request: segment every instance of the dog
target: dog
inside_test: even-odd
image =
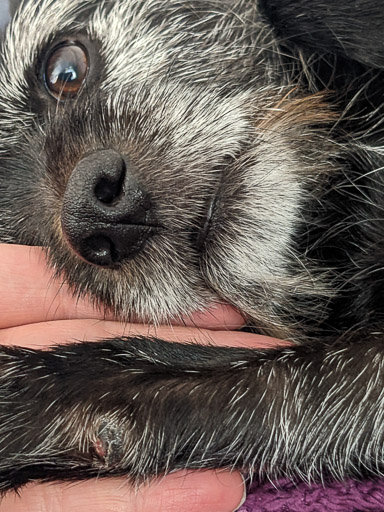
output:
[[[134,337],[60,346],[44,351],[3,346],[0,352],[0,480],[2,493],[33,480],[74,480],[124,474],[133,482],[182,468],[234,468],[261,478],[286,477],[303,480],[383,475],[384,467],[384,128],[383,124],[384,6],[380,0],[339,1],[289,0],[17,0],[2,3],[3,23],[0,70],[0,242],[46,247],[50,265],[70,286],[77,297],[90,296],[94,303],[127,322],[135,318],[156,325],[229,304],[247,321],[242,330],[289,340],[291,345],[265,350],[171,343],[156,338]]]

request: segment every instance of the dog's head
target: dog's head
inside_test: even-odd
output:
[[[89,293],[97,301],[127,319],[133,314],[155,323],[209,307],[214,301],[232,304],[264,332],[282,336],[290,336],[297,304],[323,292],[323,285],[305,257],[304,231],[305,213],[321,187],[321,177],[332,171],[332,148],[322,128],[333,118],[321,94],[307,95],[291,80],[289,65],[282,63],[272,29],[257,10],[256,3],[216,0],[120,0],[103,2],[95,0],[30,0],[18,5],[3,38],[0,73],[0,239],[5,242],[46,246],[53,266],[62,273],[78,294]]]

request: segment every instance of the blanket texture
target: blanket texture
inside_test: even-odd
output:
[[[314,484],[310,486],[303,484],[294,484],[287,480],[280,480],[274,485],[270,483],[255,484],[251,487],[246,501],[238,512],[384,512],[384,478],[379,480],[358,482],[350,480],[341,483],[337,482],[327,483],[325,488],[322,484]]]

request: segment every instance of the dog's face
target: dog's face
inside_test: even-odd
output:
[[[156,323],[209,307],[213,302],[226,302],[236,307],[261,331],[280,336],[293,335],[293,319],[298,303],[325,292],[327,286],[304,257],[306,247],[298,241],[304,233],[305,212],[321,190],[322,177],[333,171],[332,147],[322,128],[333,119],[321,95],[305,96],[284,74],[270,28],[250,1],[248,9],[234,1],[123,0],[107,2],[75,0],[29,0],[18,9],[4,35],[0,76],[0,239],[5,242],[47,246],[51,262],[79,294],[88,293],[98,302],[128,320],[132,314]]]

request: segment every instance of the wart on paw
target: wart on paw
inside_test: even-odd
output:
[[[109,421],[102,421],[100,424],[96,439],[92,443],[90,450],[96,464],[104,468],[116,466],[121,460],[124,454],[123,447],[123,439],[122,432],[116,424]]]

